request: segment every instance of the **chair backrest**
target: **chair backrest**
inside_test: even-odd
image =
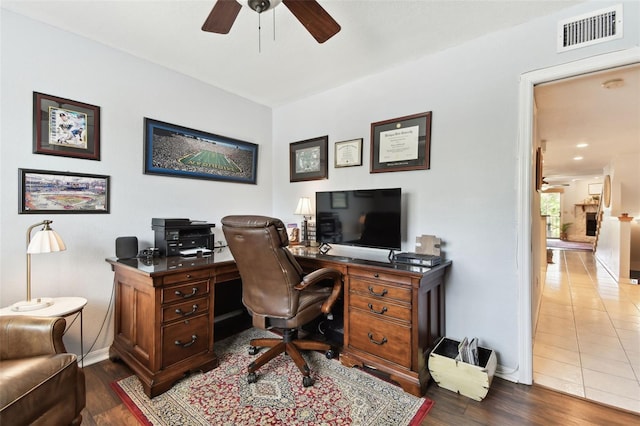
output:
[[[222,219],[222,228],[229,248],[235,260],[242,280],[243,290],[243,302],[253,315],[278,318],[291,318],[296,314],[298,307],[299,292],[292,287],[302,282],[302,269],[287,248],[289,242],[285,226],[279,219],[263,216],[227,216]]]

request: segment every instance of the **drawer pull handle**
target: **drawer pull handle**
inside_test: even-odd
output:
[[[374,278],[379,278],[379,274],[378,273],[374,273],[373,277],[374,275]]]
[[[368,305],[368,306],[371,312],[382,315],[383,314],[387,311],[387,307],[383,307],[381,311],[378,311],[374,310],[373,306],[370,302]]]
[[[198,306],[199,305],[195,304],[192,307],[192,311],[190,312],[185,312],[180,308],[176,309],[175,312],[176,314],[184,316],[188,316],[193,314],[197,312]]]
[[[186,278],[191,278],[192,277],[191,274],[186,274]]]
[[[189,298],[195,296],[198,291],[198,288],[194,287],[193,286],[192,291],[190,294],[185,294],[180,291],[181,290],[176,290],[174,294],[179,297],[185,298]]]
[[[195,334],[191,336],[191,341],[187,343],[182,343],[182,342],[178,340],[174,341],[174,343],[176,346],[180,346],[183,348],[187,348],[191,346],[195,343],[197,339],[197,334],[196,336]]]
[[[370,294],[374,295],[375,296],[382,297],[386,295],[388,291],[385,289],[383,289],[381,293],[376,293],[373,288],[373,286],[369,286],[368,289]]]
[[[386,343],[387,343],[387,341],[386,337],[382,337],[384,338],[380,341],[373,339],[373,335],[372,333],[368,333],[368,337],[371,343],[373,343],[377,345],[382,345]]]

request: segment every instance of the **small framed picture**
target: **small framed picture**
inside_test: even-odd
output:
[[[19,169],[20,195],[19,214],[70,214],[109,213],[109,176],[53,171],[26,169]]]
[[[37,154],[44,154],[92,160],[100,160],[100,107],[67,99],[36,92],[33,93],[33,152]]]
[[[296,142],[290,144],[290,182],[304,181],[326,179],[328,178],[328,162],[327,158],[328,144],[328,136],[324,136],[317,138]]]
[[[335,143],[334,164],[336,168],[356,166],[362,166],[362,152],[363,138],[358,139],[348,140]]]
[[[425,170],[430,168],[431,121],[432,113],[427,112],[378,122],[371,123],[371,156],[370,173],[416,170]]]

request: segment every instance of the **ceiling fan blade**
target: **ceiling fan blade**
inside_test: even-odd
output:
[[[228,34],[242,6],[235,0],[217,0],[213,8],[202,27],[202,31],[224,34]]]
[[[285,5],[319,43],[323,43],[340,31],[341,27],[315,0],[282,0]]]

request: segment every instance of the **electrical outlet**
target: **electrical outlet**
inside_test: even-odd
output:
[[[634,278],[632,278],[631,280],[630,278],[630,283],[633,284],[637,284],[635,285],[639,284],[639,280]]]

